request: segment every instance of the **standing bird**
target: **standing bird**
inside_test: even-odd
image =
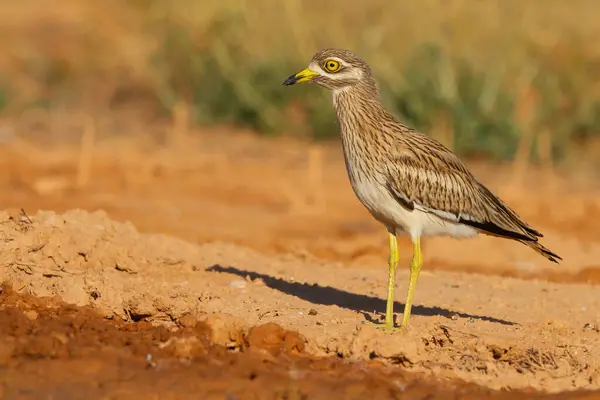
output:
[[[395,275],[399,259],[396,235],[409,234],[413,244],[413,256],[410,266],[410,277],[406,302],[400,330],[408,326],[415,288],[422,265],[420,242],[422,236],[450,236],[458,238],[472,237],[480,233],[511,239],[523,243],[553,262],[561,258],[537,242],[543,235],[528,225],[499,198],[477,180],[458,157],[437,141],[404,125],[393,117],[381,104],[378,86],[367,63],[351,51],[340,49],[324,49],[315,54],[307,68],[289,77],[282,85],[288,86],[303,82],[313,83],[331,89],[336,116],[339,125],[346,168],[354,193],[375,219],[387,228],[389,240],[389,274],[385,322],[383,327],[386,332],[395,332],[393,314]]]

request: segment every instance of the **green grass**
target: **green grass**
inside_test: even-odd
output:
[[[10,100],[10,90],[7,84],[4,84],[4,83],[0,81],[0,114],[6,107]]]

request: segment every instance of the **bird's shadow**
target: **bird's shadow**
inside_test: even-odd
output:
[[[247,276],[252,279],[260,279],[270,288],[299,298],[315,304],[326,305],[334,305],[361,313],[368,321],[375,322],[370,313],[385,309],[385,300],[377,297],[349,292],[328,286],[322,286],[315,284],[292,282],[286,280],[255,272],[241,269],[231,266],[225,267],[217,264],[206,268],[207,271],[233,274],[244,278]],[[413,305],[411,313],[415,315],[428,316],[443,316],[449,318],[456,315],[462,318],[468,318],[506,325],[516,325],[517,323],[487,316],[480,316],[457,312],[442,308]],[[404,304],[395,301],[394,309],[398,311],[400,305],[404,310]]]

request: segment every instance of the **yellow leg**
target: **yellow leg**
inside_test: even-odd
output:
[[[385,321],[384,328],[387,331],[394,331],[394,312],[393,314],[394,300],[395,276],[397,267],[399,260],[399,254],[397,240],[395,232],[390,230],[388,231],[389,245],[389,254],[388,263],[389,269],[388,286]]]
[[[407,298],[403,315],[401,326],[401,328],[406,328],[411,314],[412,301],[414,296],[415,289],[419,275],[422,265],[422,256],[420,246],[420,237],[413,238],[413,258],[410,265],[410,277]]]

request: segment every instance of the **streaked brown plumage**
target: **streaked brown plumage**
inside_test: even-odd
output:
[[[469,237],[481,233],[515,240],[528,246],[554,263],[561,258],[537,242],[542,235],[526,223],[499,198],[478,181],[459,158],[437,141],[397,121],[381,104],[378,87],[368,64],[350,50],[324,49],[314,55],[308,68],[285,81],[286,85],[305,81],[318,84],[332,90],[333,103],[340,129],[346,165],[351,184],[358,198],[378,221],[385,225],[390,235],[390,281],[394,280],[397,260],[396,234],[409,233],[415,245],[415,253],[411,267],[411,282],[402,326],[407,325],[414,288],[421,267],[420,237],[446,235],[457,237]],[[386,315],[386,328],[391,328],[393,324],[390,307],[390,298],[393,294],[393,282],[390,282]]]

